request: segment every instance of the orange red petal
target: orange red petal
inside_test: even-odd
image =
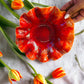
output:
[[[8,77],[10,84],[13,84],[11,79]]]
[[[0,52],[0,57],[4,56],[3,55],[1,51]]]
[[[34,79],[34,84],[41,84],[35,77]]]

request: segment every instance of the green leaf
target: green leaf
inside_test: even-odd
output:
[[[37,7],[50,7],[48,5],[44,5],[39,3],[32,2],[33,5]]]
[[[9,27],[16,28],[18,25],[12,22],[0,15],[0,25],[2,26]]]
[[[8,7],[8,5],[3,1],[5,0],[0,0],[0,4],[1,2],[5,8],[10,12],[18,19],[21,17],[18,15],[18,14]]]
[[[6,67],[1,63],[0,63],[0,67]]]
[[[32,9],[33,7],[34,9],[34,5],[28,0],[24,0],[23,3],[24,1],[24,7],[28,10]]]
[[[0,27],[0,30],[8,42],[10,46],[14,48],[19,54],[24,55],[26,55],[20,51],[17,46],[11,39],[4,30]]]
[[[35,7],[50,7],[47,5],[45,5],[33,2],[29,2],[29,0],[25,0],[23,1],[24,3],[24,7],[28,10],[29,10]]]

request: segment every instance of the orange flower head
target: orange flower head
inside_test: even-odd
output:
[[[14,0],[13,2],[12,0],[11,7],[12,9],[17,10],[18,10],[24,7],[24,4],[22,0]]]
[[[34,79],[34,84],[43,84],[40,82],[35,78]]]
[[[19,71],[12,69],[11,69],[8,74],[9,78],[10,84],[12,84],[12,81],[20,81],[20,80],[22,77]]]
[[[0,52],[0,57],[4,56],[3,55],[1,51]]]
[[[20,18],[20,27],[17,27],[16,30],[16,43],[18,47],[21,51],[25,53],[25,54],[29,59],[34,60],[36,59],[40,61],[41,62],[46,62],[50,60],[50,59],[55,60],[59,59],[61,57],[66,53],[69,52],[73,44],[74,38],[74,24],[73,20],[69,17],[68,19],[64,19],[64,17],[66,13],[65,11],[60,11],[57,7],[53,6],[55,7],[50,7],[42,8],[36,7],[32,9],[27,13],[22,14]]]
[[[37,74],[34,79],[34,84],[47,84],[46,80],[45,79],[41,74]]]
[[[66,74],[64,70],[63,70],[61,66],[60,68],[58,68],[52,72],[52,77],[55,78],[60,78],[65,76]]]

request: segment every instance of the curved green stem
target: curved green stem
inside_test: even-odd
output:
[[[52,78],[52,77],[51,73],[48,77],[45,78],[48,79]]]
[[[23,1],[24,3],[24,7],[28,10],[29,10],[35,7],[29,0],[25,0]]]
[[[8,42],[10,46],[14,48],[19,54],[24,55],[26,55],[20,51],[17,46],[10,38],[7,34],[2,28],[1,26],[0,29],[0,30]]]
[[[78,65],[83,72],[84,72],[84,70],[81,66],[77,57],[77,55],[75,55],[75,59],[78,64]]]
[[[10,27],[14,28],[18,26],[18,25],[10,21],[4,17],[0,15],[0,25],[3,26]]]
[[[52,77],[51,73],[47,78],[46,76],[46,81],[50,84],[51,84],[53,83],[48,80],[48,79],[52,78]]]
[[[48,82],[46,83],[53,84],[53,83],[48,80],[48,79],[44,79]]]
[[[0,63],[0,67],[5,67],[1,62]]]
[[[82,34],[84,32],[84,28],[83,30],[75,34],[75,36]]]
[[[4,0],[0,0],[0,1],[6,9],[10,12],[18,19],[21,17],[17,14],[17,13],[10,9],[6,3],[5,4]]]
[[[12,48],[15,53],[16,53],[19,58],[25,62],[31,67],[35,74],[36,76],[37,73],[33,66],[29,63],[19,54],[18,55],[18,51],[17,53],[16,50]]]
[[[42,7],[50,7],[48,5],[44,5],[39,3],[32,2],[33,5],[37,7],[37,6]]]
[[[12,70],[11,69],[7,64],[6,65],[4,61],[0,59],[0,63],[2,63],[8,70]]]
[[[34,78],[36,75],[37,74],[31,73]]]

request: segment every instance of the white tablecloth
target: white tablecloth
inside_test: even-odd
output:
[[[55,69],[59,67],[63,67],[64,70],[65,68],[66,73],[67,73],[65,77],[58,79],[50,79],[50,81],[54,84],[84,84],[84,74],[80,69],[78,66],[77,62],[75,60],[75,53],[77,56],[81,66],[84,67],[84,33],[80,35],[75,37],[74,43],[72,48],[70,52],[64,55],[63,57],[56,61],[50,61],[46,63],[41,63],[36,61],[32,61],[26,58],[25,59],[34,66],[38,73],[39,73],[45,76],[45,77],[49,75],[49,73],[50,73]],[[25,63],[21,61],[11,49],[9,45],[4,37],[0,31],[0,51],[2,51],[3,55],[4,55],[2,59],[4,60],[6,64],[8,64],[11,68],[16,69],[21,72],[22,76],[23,76],[23,80],[22,78],[21,81],[12,83],[15,84],[33,84],[33,78],[30,73],[31,71],[29,67],[24,65],[26,64]],[[53,6],[55,5],[56,6],[59,8],[60,8],[67,2],[69,1],[67,0],[33,0],[31,1],[37,2],[48,5]],[[19,24],[19,20],[18,20],[5,8],[0,4],[0,14],[7,18],[8,19],[14,22]],[[7,74],[8,72],[6,68],[0,68],[0,84],[10,84],[8,80],[8,74]],[[80,31],[80,30],[84,29],[84,21],[82,21],[75,24],[75,33]],[[7,31],[6,32],[10,35],[11,39],[15,41],[15,29],[9,28],[5,30]],[[24,12],[28,12],[23,9],[22,9],[18,11],[17,10],[18,14],[22,14]]]

